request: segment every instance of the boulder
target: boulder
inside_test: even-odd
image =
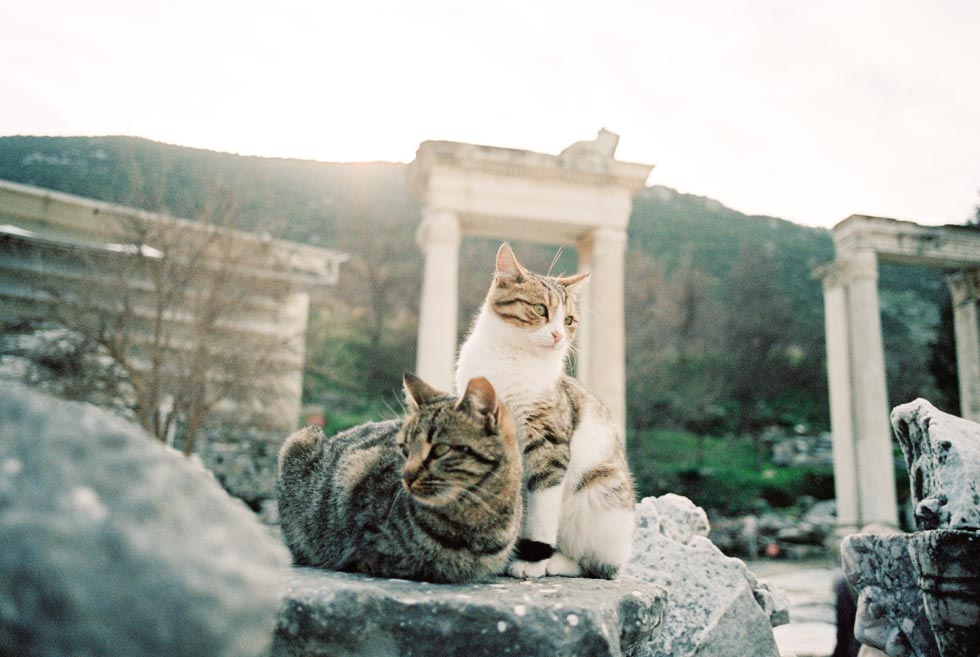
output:
[[[665,593],[659,586],[635,580],[600,581],[577,578],[547,578],[535,581],[501,578],[493,582],[461,585],[446,585],[377,578],[297,567],[283,595],[272,655],[276,657],[375,657],[383,655],[439,657],[500,657],[511,655],[518,657],[610,657],[648,655],[645,646],[655,635],[665,607]]]
[[[706,538],[709,528],[703,511],[689,500],[675,495],[668,495],[661,498],[646,498],[637,506],[638,526],[635,534],[633,555],[623,574],[627,576],[661,584],[669,593],[669,603],[661,631],[647,643],[642,654],[649,657],[729,657],[735,655],[752,655],[756,657],[775,657],[779,655],[772,631],[772,626],[788,622],[788,598],[759,584],[741,560],[726,557]]]
[[[892,657],[977,657],[980,653],[980,511],[980,425],[942,412],[925,400],[919,399],[893,409],[891,416],[892,428],[903,450],[910,475],[917,531],[910,535],[859,535],[847,537],[841,547],[846,576],[859,592],[855,635],[862,643],[880,649]]]
[[[0,395],[0,552],[0,654],[24,657],[204,655],[253,656],[266,655],[275,623],[275,611],[289,556],[243,503],[228,496],[206,470],[163,446],[136,427],[91,406],[63,402],[19,387]]]
[[[911,536],[900,534],[876,535],[868,534],[846,536],[841,547],[842,561],[845,575],[857,593],[857,612],[854,637],[866,645],[883,650],[888,655],[915,657],[940,657],[923,604],[922,595],[911,562],[908,547]]]
[[[980,531],[980,425],[940,411],[923,398],[892,409],[891,420],[894,432],[904,452],[911,481],[913,497],[917,504],[915,510],[917,530],[951,529],[955,530]]]

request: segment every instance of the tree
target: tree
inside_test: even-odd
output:
[[[312,327],[306,369],[308,382],[307,399],[317,399],[327,387],[340,388],[365,401],[378,401],[400,390],[402,373],[414,369],[418,306],[421,275],[421,258],[414,240],[416,208],[381,196],[366,188],[352,198],[345,210],[336,217],[337,247],[353,255],[344,267],[342,284],[325,312],[316,317]]]
[[[38,259],[33,286],[40,297],[46,300],[36,318],[45,330],[33,332],[39,343],[31,352],[32,360],[42,365],[52,352],[51,337],[70,342],[76,348],[62,351],[67,363],[84,361],[83,376],[92,378],[92,367],[101,366],[121,379],[119,390],[133,416],[144,429],[161,441],[171,440],[179,424],[184,454],[193,453],[200,429],[221,405],[255,419],[270,397],[269,382],[288,367],[288,355],[303,336],[277,334],[255,325],[257,312],[266,303],[262,297],[279,297],[285,283],[268,274],[277,265],[273,240],[235,231],[240,209],[233,195],[225,193],[221,181],[212,181],[212,195],[191,221],[140,212],[112,212],[93,233],[100,239],[74,244]],[[157,184],[144,186],[138,169],[133,168],[131,181],[136,191],[160,192]],[[67,373],[63,364],[60,369],[47,367],[55,376]],[[72,396],[85,397],[85,391],[77,388]]]

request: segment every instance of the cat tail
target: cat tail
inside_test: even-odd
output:
[[[318,462],[324,435],[320,427],[311,425],[297,431],[288,437],[284,442],[279,452],[278,459],[278,472],[280,480],[286,479],[293,482],[308,475],[313,467]]]
[[[315,499],[314,490],[317,485],[317,478],[314,473],[321,454],[324,435],[320,427],[308,426],[289,436],[284,442],[278,454],[278,473],[277,490],[280,524],[286,542],[293,554],[295,565],[310,565],[313,548],[309,543],[304,529],[311,501]]]

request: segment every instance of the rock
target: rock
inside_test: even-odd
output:
[[[888,535],[852,535],[845,538],[840,549],[845,575],[858,594],[858,606],[854,636],[862,643],[880,649],[893,656],[940,657],[923,604],[922,595],[910,560],[908,546],[911,535],[892,534]]]
[[[833,531],[837,524],[837,519],[836,500],[831,499],[815,502],[801,517],[801,521],[820,527],[827,534]]]
[[[687,544],[694,536],[707,537],[710,531],[710,526],[705,512],[688,498],[674,494],[666,494],[659,497],[648,497],[641,500],[636,509],[638,526],[659,532],[669,539]]]
[[[206,466],[212,471],[225,489],[232,495],[244,500],[254,508],[259,508],[265,500],[276,500],[277,461],[279,448],[287,432],[267,430],[225,423],[215,420],[203,427],[199,439],[198,453]]]
[[[485,584],[444,585],[375,578],[298,567],[284,593],[272,653],[273,657],[294,657],[314,655],[429,657],[578,656],[613,657],[651,654],[644,651],[661,621],[666,595],[660,586],[633,580],[600,581],[577,578],[549,578],[533,581],[504,578]]]
[[[649,657],[725,657],[747,655],[755,657],[776,657],[778,652],[772,633],[772,625],[788,621],[788,600],[760,585],[741,561],[724,556],[704,535],[707,531],[707,522],[701,520],[703,512],[686,499],[671,495],[660,501],[646,497],[638,506],[638,516],[643,524],[635,531],[633,556],[624,570],[624,575],[664,585],[670,597],[661,632],[652,639],[642,654]],[[654,512],[660,514],[658,523],[651,516]],[[671,537],[687,537],[683,542]]]
[[[917,529],[922,530],[944,529],[980,531],[980,425],[942,412],[924,399],[917,400],[897,407],[890,413],[893,430],[904,451],[913,489],[913,496],[917,502],[915,513]]]
[[[0,532],[0,654],[23,657],[203,655],[256,656],[265,654],[271,639],[278,595],[289,556],[284,547],[273,540],[246,505],[229,497],[209,473],[153,440],[138,428],[90,406],[63,402],[17,387],[0,397]]]
[[[863,535],[847,537],[841,547],[846,575],[860,593],[855,632],[861,642],[879,649],[894,657],[977,657],[980,651],[980,559],[980,425],[941,412],[924,399],[894,408],[891,415],[892,428],[902,447],[909,470],[918,531],[910,535]]]
[[[980,532],[955,530],[918,531],[910,537],[909,552],[918,581],[926,613],[941,654],[945,657],[977,657],[980,653]]]

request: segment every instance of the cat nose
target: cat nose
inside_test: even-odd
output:
[[[419,470],[416,468],[410,468],[406,467],[402,473],[402,478],[406,485],[409,486],[417,480],[419,475]]]
[[[563,336],[558,330],[554,329],[551,331],[551,335],[553,339],[553,343],[556,344],[561,341],[561,340]]]

